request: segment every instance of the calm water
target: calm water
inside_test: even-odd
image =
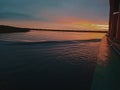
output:
[[[0,34],[0,40],[13,41],[18,41],[33,42],[48,41],[64,41],[68,40],[66,41],[71,40],[83,40],[96,39],[100,39],[106,34],[100,33],[86,33],[80,32],[82,33],[78,32],[61,32],[45,31],[34,31],[34,30],[29,32],[23,33],[25,32],[21,33],[6,33]]]
[[[90,90],[93,75],[96,64],[96,59],[98,51],[100,40],[104,35],[105,34],[96,33],[64,32],[32,31],[31,32],[23,33],[16,33],[0,34],[0,58],[1,56],[0,63],[0,89],[3,90],[70,90],[68,89],[77,90]]]

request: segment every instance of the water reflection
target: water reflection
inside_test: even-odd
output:
[[[107,65],[109,56],[111,52],[110,51],[110,47],[109,49],[110,45],[109,46],[108,41],[106,37],[105,36],[101,43],[99,50],[98,59],[98,61],[97,61],[99,65],[106,66]]]
[[[106,37],[102,40],[102,42],[100,48],[98,59],[97,63],[98,61],[98,63],[95,70],[93,79],[92,88],[91,90],[120,90],[119,84],[120,78],[119,79],[120,73],[119,69],[120,67],[120,59],[119,61],[120,57],[110,46],[110,43],[109,45]]]
[[[25,33],[14,33],[0,34],[0,40],[4,40],[15,41],[26,41],[31,42],[29,41],[33,42],[38,41],[36,42],[41,41],[55,41],[70,40],[83,40],[96,39],[100,39],[106,34],[102,33],[85,33],[81,32],[83,33],[79,32],[60,32],[46,31],[33,31],[32,29],[32,31]]]

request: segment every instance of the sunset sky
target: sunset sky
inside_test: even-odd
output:
[[[0,0],[0,24],[4,24],[8,25],[24,27],[42,28],[59,29],[70,29],[87,30],[107,30],[108,26],[109,7],[109,3],[108,0]]]

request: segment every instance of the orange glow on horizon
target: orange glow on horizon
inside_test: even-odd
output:
[[[33,28],[38,28],[53,29],[68,29],[72,30],[70,29],[75,30],[108,30],[108,25],[107,21],[102,21],[86,20],[77,18],[67,17],[63,17],[65,18],[60,18],[56,19],[51,22],[37,21],[0,21],[0,24],[10,25],[22,27]]]
[[[85,20],[74,18],[62,18],[57,21],[61,23],[61,24],[72,25],[73,27],[85,30],[108,30],[108,23],[105,21],[99,21],[89,20]]]

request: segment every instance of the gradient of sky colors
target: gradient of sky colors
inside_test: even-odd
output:
[[[12,25],[25,27],[42,28],[62,29],[71,29],[88,30],[106,30],[108,27],[109,6],[109,4],[108,0],[0,0],[0,24]]]

